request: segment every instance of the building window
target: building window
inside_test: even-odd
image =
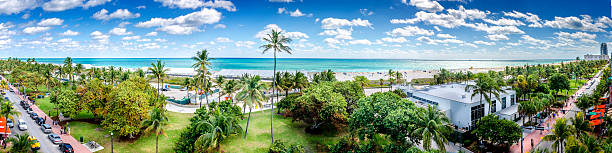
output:
[[[502,100],[501,103],[502,109],[505,109],[506,107],[506,97],[504,97],[500,100]]]
[[[511,101],[511,105],[515,105],[515,95],[511,95],[511,99],[510,97]]]
[[[475,126],[477,122],[480,118],[484,116],[484,104],[480,104],[482,105],[478,105],[471,107],[471,126]]]
[[[492,102],[491,109],[491,113],[497,112],[496,111],[496,102],[494,99]]]

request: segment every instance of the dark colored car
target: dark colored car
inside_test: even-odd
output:
[[[49,141],[50,139],[53,144],[58,144],[62,142],[61,137],[58,135],[54,133],[52,133],[48,135]]]
[[[7,119],[7,126],[8,124],[9,128],[13,128],[14,126],[14,124],[12,120],[11,119]]]
[[[37,117],[33,120],[39,125],[41,125],[45,123],[45,121],[44,123],[45,119],[41,117]]]
[[[73,149],[71,145],[67,143],[60,143],[59,146],[60,151],[64,153],[73,153]]]
[[[34,118],[38,117],[37,113],[34,113],[30,114],[30,116],[32,119],[36,119]]]
[[[23,106],[22,104],[22,108],[25,109],[30,108],[30,105],[26,103],[25,102]]]
[[[35,112],[31,109],[33,108],[29,108],[25,109],[28,114],[31,114]]]

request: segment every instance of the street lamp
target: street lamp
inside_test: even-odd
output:
[[[113,132],[110,133],[111,137],[111,153],[113,153]]]

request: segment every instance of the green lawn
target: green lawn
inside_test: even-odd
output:
[[[78,140],[83,135],[85,143],[92,140],[104,146],[106,148],[100,152],[104,153],[111,152],[110,132],[103,130],[103,126],[84,122],[71,122],[70,124],[72,136]],[[159,140],[159,152],[172,152],[172,147],[174,146],[174,142],[178,141],[180,131],[189,125],[189,119],[194,115],[191,114],[168,112],[169,124],[165,128],[166,135],[160,135]],[[155,135],[145,135],[135,140],[128,140],[118,141],[115,138],[114,147],[114,152],[130,153],[155,152]]]
[[[236,136],[229,139],[224,143],[220,147],[222,151],[234,153],[235,152],[251,153],[258,152],[267,152],[271,144],[270,129],[270,111],[264,112],[251,113],[251,121],[247,137],[247,139],[243,139],[243,136]],[[322,146],[336,142],[345,133],[336,134],[336,132],[329,132],[324,134],[316,135],[309,134],[304,132],[305,127],[310,126],[299,122],[292,123],[290,118],[285,118],[276,114],[274,117],[274,134],[275,140],[280,139],[287,142],[295,144],[301,144],[305,146],[306,152],[317,152],[318,144]],[[246,126],[247,119],[246,118],[240,123],[243,128]]]

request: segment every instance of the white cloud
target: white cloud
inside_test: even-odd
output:
[[[396,36],[407,36],[424,35],[433,35],[434,33],[434,32],[430,30],[422,29],[416,26],[405,26],[407,27],[393,29],[391,32],[387,32],[387,35]]]
[[[143,28],[158,27],[157,30],[166,32],[170,34],[190,34],[194,31],[201,31],[197,27],[207,24],[213,24],[219,22],[221,18],[221,13],[213,9],[202,8],[202,10],[185,15],[174,18],[153,18],[148,21],[144,22],[140,22],[134,26]]]
[[[297,39],[304,38],[308,38],[310,37],[306,34],[301,32],[287,32],[280,28],[278,25],[274,24],[269,24],[264,27],[264,30],[258,32],[255,36],[255,38],[257,38],[261,39],[268,36],[267,35],[267,34],[271,33],[272,30],[274,30],[282,32],[282,35],[288,38]]]
[[[526,25],[522,22],[517,20],[502,18],[498,20],[487,19],[483,19],[485,22],[497,25],[508,26],[521,26]]]
[[[165,39],[158,38],[153,41],[162,42],[167,42],[167,40]]]
[[[325,29],[335,29],[347,26],[356,26],[371,27],[372,25],[368,20],[364,20],[360,19],[361,18],[351,20],[334,18],[326,18],[322,20],[321,19],[322,28]]]
[[[217,42],[222,43],[227,43],[232,42],[234,41],[226,37],[218,37],[214,40]]]
[[[554,35],[556,35],[560,37],[570,38],[575,39],[594,39],[596,38],[596,34],[591,34],[583,32],[567,33],[569,32],[555,32]]]
[[[289,37],[287,38],[297,39],[302,38],[306,38],[306,39],[310,37],[306,34],[301,32],[287,32],[283,34],[285,35],[283,36]]]
[[[492,34],[494,35],[490,35],[484,36],[490,40],[494,41],[505,40],[509,40],[509,39],[506,35],[500,34]]]
[[[146,9],[146,6],[142,5],[135,7],[138,9]]]
[[[365,9],[360,9],[360,13],[364,16],[369,16],[374,14],[374,12],[364,8]]]
[[[462,6],[459,6],[459,9],[447,9],[447,14],[442,13],[440,14],[421,11],[415,14],[416,17],[411,19],[394,19],[390,20],[391,23],[396,24],[413,24],[419,22],[423,22],[448,28],[452,28],[460,26],[464,26],[469,25],[464,21],[467,19],[473,20],[476,19],[483,19],[487,17],[487,13],[476,9],[466,9]]]
[[[137,40],[141,38],[140,36],[126,36],[128,37],[123,37],[122,40]]]
[[[488,46],[495,45],[495,42],[490,42],[482,41],[478,40],[480,41],[474,41],[473,43],[477,44],[488,45]]]
[[[444,7],[439,4],[438,2],[429,0],[410,0],[410,2],[407,2],[407,0],[402,0],[402,3],[413,6],[417,7],[419,9],[428,11],[432,12],[436,12],[444,10]]]
[[[48,11],[56,12],[58,11],[62,11],[78,7],[82,6],[84,0],[52,0],[47,2],[42,5],[43,10]]]
[[[74,36],[79,35],[79,32],[71,31],[72,30],[68,30],[64,32],[59,35],[68,36]]]
[[[537,15],[530,13],[523,13],[516,11],[512,11],[514,12],[503,12],[504,15],[516,18],[524,18],[526,21],[532,23],[527,27],[543,27],[541,23],[541,19]]]
[[[125,28],[114,28],[110,30],[109,33],[113,35],[129,35],[133,34],[132,32],[128,32]]]
[[[545,21],[544,24],[545,26],[560,29],[568,29],[585,31],[598,32],[605,32],[602,28],[606,28],[606,26],[602,23],[593,23],[593,21],[590,16],[586,15],[581,15],[582,19],[579,18],[574,16],[566,17],[555,17],[555,19],[551,21]]]
[[[50,19],[45,19],[41,21],[36,25],[40,26],[53,26],[62,25],[64,21],[64,20],[57,18],[48,18]]]
[[[538,44],[546,45],[548,42],[549,41],[537,39],[532,37],[528,35],[523,35],[520,37],[524,40],[523,42],[534,45],[540,45]]]
[[[28,19],[31,15],[28,13],[24,13],[26,14],[23,14],[21,18],[25,20],[26,19]]]
[[[388,42],[399,43],[404,43],[408,41],[408,40],[403,37],[392,38],[390,37],[384,37],[386,38],[382,38],[382,41]]]
[[[331,30],[326,30],[318,34],[320,35],[335,36],[336,39],[352,39],[352,29],[348,30],[344,29],[337,28],[339,29]]]
[[[599,17],[597,21],[599,23],[601,23],[612,27],[612,20],[606,16],[601,16],[603,17]]]
[[[223,24],[216,24],[214,27],[214,29],[219,29],[217,28],[225,29],[227,26]]]
[[[472,24],[464,25],[471,28],[473,28],[478,31],[484,31],[488,33],[489,34],[524,34],[525,32],[519,29],[515,26],[488,26],[487,24],[481,23],[475,23],[477,24]]]
[[[100,43],[107,43],[110,41],[108,40],[110,36],[108,35],[106,35],[99,31],[95,31],[91,33],[90,32],[90,36],[93,40],[97,40]]]
[[[211,0],[204,3],[203,4],[204,7],[217,8],[222,8],[228,11],[232,12],[236,11],[236,7],[234,5],[231,1],[223,0]]]
[[[97,12],[92,16],[94,19],[101,20],[119,19],[129,19],[141,17],[139,13],[133,13],[126,9],[119,9],[114,12],[110,14],[107,14],[110,12],[105,9],[101,9],[101,10]]]
[[[354,45],[371,45],[372,43],[372,42],[366,39],[360,39],[358,40],[353,40],[348,42],[349,44]]]
[[[93,7],[104,4],[105,3],[112,1],[110,0],[90,0],[86,2],[83,6],[83,8],[88,9],[86,8]]]
[[[154,32],[150,32],[145,35],[146,36],[156,36],[159,34],[157,32],[153,31]]]
[[[163,6],[169,7],[171,8],[175,8],[177,7],[183,9],[189,8],[190,9],[195,9],[201,7],[205,3],[199,0],[153,0],[156,2],[161,2]]]
[[[40,27],[36,26],[38,27],[28,27],[24,29],[23,30],[24,33],[29,34],[34,34],[50,30],[50,27]]]
[[[238,47],[243,47],[252,48],[252,46],[256,44],[256,42],[250,41],[237,41],[236,43],[235,41],[235,46]]]
[[[68,43],[72,41],[72,39],[70,38],[65,38],[57,40],[58,43]]]
[[[138,42],[147,42],[151,41],[151,39],[145,38],[146,39],[141,39],[135,40]]]
[[[456,37],[449,34],[437,34],[436,36],[439,38],[448,38],[446,39],[451,38],[456,38]]]
[[[299,17],[304,16],[311,17],[314,15],[311,13],[307,14],[303,13],[298,9],[297,9],[294,11],[290,11],[285,8],[278,8],[277,13],[280,14],[288,14],[293,17]]]
[[[38,0],[1,0],[0,3],[0,14],[7,14],[5,15],[17,14],[24,10],[33,9],[37,7],[38,7]]]

